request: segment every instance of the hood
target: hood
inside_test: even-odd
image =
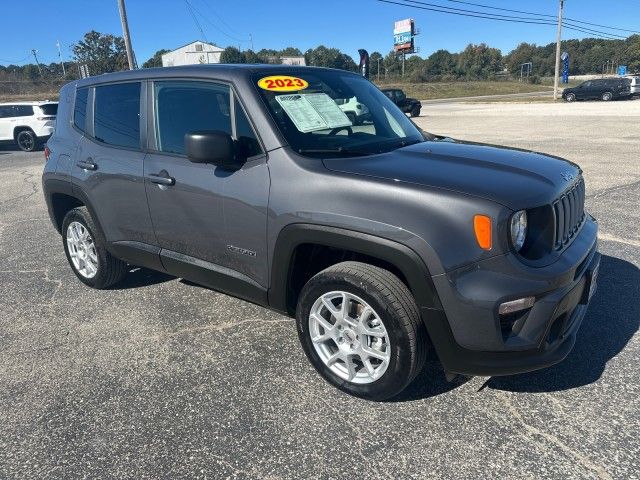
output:
[[[428,141],[385,153],[364,157],[323,159],[324,166],[332,171],[410,183],[432,188],[439,188],[479,197],[496,202],[515,210],[540,206],[556,199],[582,173],[578,166],[564,159],[529,151],[474,143],[454,141]]]

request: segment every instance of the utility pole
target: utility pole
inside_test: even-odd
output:
[[[249,37],[250,44],[250,48],[253,52],[254,48],[252,34],[250,32]]]
[[[126,50],[129,69],[132,70],[134,69],[134,63],[133,52],[130,37],[128,24],[125,7],[124,0],[118,0],[119,12],[122,25],[123,34]]]
[[[32,53],[33,55],[39,71],[40,76],[42,76],[42,70],[39,62],[37,58],[37,50],[33,49],[32,48]]]
[[[560,5],[559,6],[558,20],[557,31],[557,39],[556,52],[555,65],[554,88],[554,100],[558,100],[559,80],[560,68],[561,46],[561,42],[562,20],[563,14],[564,0],[559,0]]]
[[[63,77],[66,77],[66,74],[64,62],[62,59],[61,53],[60,44],[59,40],[57,40],[56,45],[58,50],[59,56],[60,61],[63,73]]]
[[[402,56],[402,77],[404,77],[405,73],[405,54],[403,51]]]
[[[381,59],[380,56],[377,60],[377,80],[379,83],[380,79],[380,61]]]

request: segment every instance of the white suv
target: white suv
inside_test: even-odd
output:
[[[54,130],[58,106],[58,102],[43,101],[39,102],[26,102],[0,103],[0,142],[8,142],[15,143],[22,151],[32,151],[51,136]]]
[[[630,87],[631,95],[635,97],[636,96],[640,96],[640,76],[630,76],[627,78],[629,78],[631,82]]]

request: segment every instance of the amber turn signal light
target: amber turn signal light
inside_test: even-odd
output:
[[[474,229],[477,242],[480,247],[485,250],[490,250],[492,247],[492,222],[490,217],[485,215],[474,215]]]

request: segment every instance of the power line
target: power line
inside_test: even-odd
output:
[[[503,11],[515,13],[519,13],[523,14],[549,18],[556,19],[556,16],[552,15],[523,11],[491,6],[475,3],[458,0],[445,0],[453,3],[464,4],[484,8],[499,11]]]
[[[236,30],[229,25],[216,11],[207,0],[201,0],[201,2],[207,6],[207,7],[216,18],[226,27],[228,31],[236,35],[242,36],[242,33]]]
[[[189,4],[192,11],[196,13],[209,24],[225,36],[235,41],[241,42],[245,42],[245,40],[236,37],[227,33],[214,23],[211,20],[190,4]]]
[[[417,0],[402,0],[398,1],[388,0],[375,0],[379,2],[397,5],[424,10],[453,15],[514,23],[521,23],[553,26],[557,23],[554,21],[536,18],[508,15],[495,14],[487,12],[449,7]],[[568,29],[573,30],[608,39],[625,39],[627,37],[613,33],[600,31],[565,21],[563,21],[563,26]],[[472,5],[489,8],[498,8],[496,7],[489,7],[479,4]],[[513,11],[526,14],[534,14],[528,12],[520,11]],[[471,2],[464,2],[456,0],[459,3],[464,3],[471,4]],[[500,9],[510,11],[510,9]]]
[[[491,14],[478,14],[457,12],[441,9],[446,7],[435,8],[433,7],[427,6],[413,5],[390,0],[375,0],[384,3],[398,5],[413,8],[461,16],[486,19],[506,22],[531,24],[548,25],[556,25],[553,22],[540,20],[538,21],[534,19],[530,20],[519,20],[512,18],[500,18]],[[408,2],[412,0],[404,0]],[[421,4],[424,5],[430,5],[428,4]]]
[[[189,2],[188,0],[185,0],[185,5],[186,3],[187,8],[192,16],[194,21],[200,32],[205,41],[205,42],[209,43],[209,42],[202,28],[202,27],[195,14],[192,6]]]
[[[484,18],[496,20],[520,22],[523,23],[553,24],[555,23],[549,20],[518,16],[508,15],[496,14],[474,10],[455,8],[426,2],[417,0],[402,0],[405,2],[418,5],[404,5],[427,10],[436,8],[445,13],[455,14],[467,16],[475,16],[478,18]]]
[[[636,31],[617,27],[606,26],[604,25],[587,22],[573,19],[569,18],[566,18],[567,21],[588,25],[595,26],[608,29],[622,31],[638,34],[640,34],[640,31]]]
[[[470,2],[459,0],[445,0],[454,3],[469,5],[492,10],[523,14],[554,19],[557,17],[552,15],[505,8]],[[638,31],[622,28],[603,25],[570,18],[565,18],[565,20],[570,22],[593,26],[604,28],[606,29],[622,31],[633,33],[640,33],[640,31]]]

